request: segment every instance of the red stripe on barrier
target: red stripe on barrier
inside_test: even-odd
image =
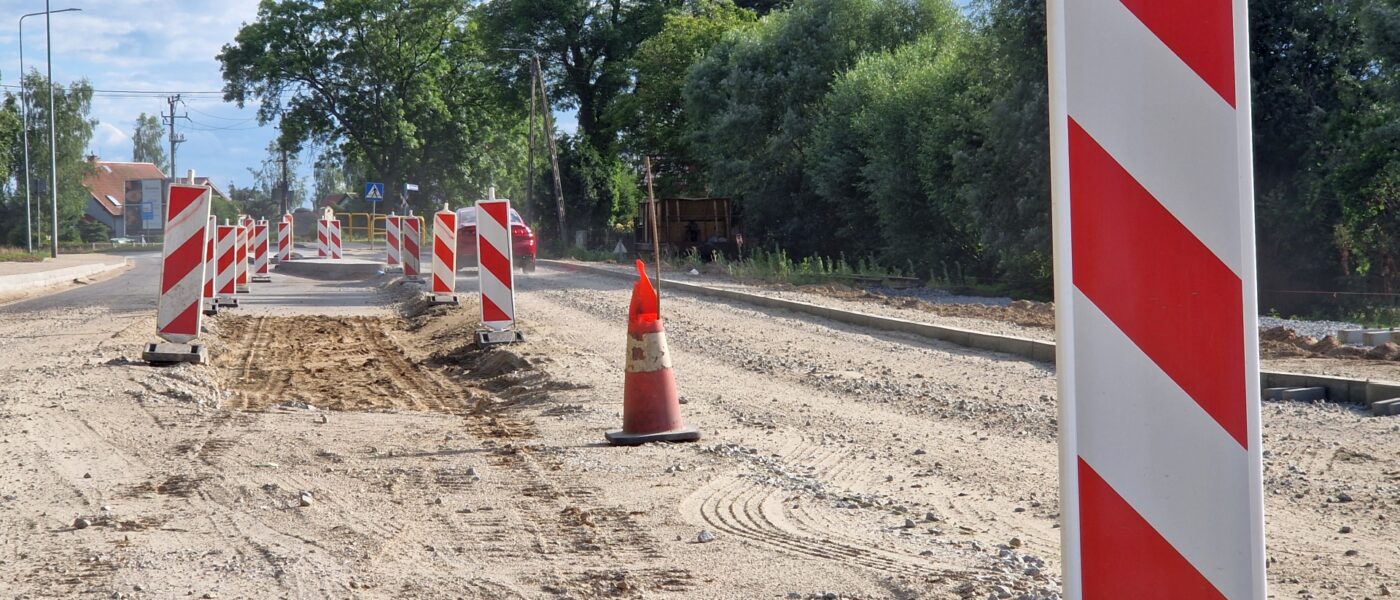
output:
[[[510,275],[510,262],[502,253],[489,243],[482,243],[480,247],[480,266],[493,274],[508,289],[512,289],[512,279]]]
[[[201,303],[197,300],[160,330],[160,333],[184,334],[194,336],[198,336],[198,319],[201,308]]]
[[[432,291],[439,293],[451,293],[454,291],[441,278],[434,274],[432,284]]]
[[[489,297],[483,296],[481,297],[483,313],[483,320],[488,322],[511,321],[511,318],[496,304],[489,298]]]
[[[434,236],[434,252],[436,256],[444,257],[444,262],[447,257],[451,257],[454,250],[449,248],[443,239],[436,236]]]
[[[483,212],[501,225],[501,227],[509,231],[510,227],[508,221],[508,204],[505,202],[484,202],[479,205]]]
[[[1236,107],[1233,32],[1234,26],[1232,0],[1121,0],[1122,4],[1140,20],[1146,27],[1232,107]]]
[[[1148,522],[1080,457],[1078,461],[1080,530],[1083,564],[1083,598],[1087,600],[1130,598],[1144,600],[1174,600],[1186,598],[1204,600],[1225,597]]]
[[[171,186],[169,193],[169,200],[168,215],[171,220],[182,213],[201,196],[205,193],[206,189],[180,186]]]
[[[171,288],[182,280],[197,267],[202,264],[205,250],[204,241],[198,236],[191,236],[177,249],[165,258],[162,270],[162,281],[161,294],[168,293]]]
[[[1242,281],[1226,266],[1071,118],[1069,122],[1070,180],[1074,284],[1165,373],[1242,446],[1248,448]]]

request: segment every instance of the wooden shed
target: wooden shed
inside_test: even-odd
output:
[[[666,198],[657,200],[656,208],[658,237],[662,246],[671,252],[679,254],[695,250],[723,248],[732,245],[735,226],[731,200],[727,198]],[[650,205],[644,201],[641,206],[640,226],[637,231],[637,243],[651,245]]]

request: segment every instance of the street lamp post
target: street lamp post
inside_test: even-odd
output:
[[[52,235],[51,240],[51,258],[58,258],[58,193],[56,165],[56,128],[55,99],[56,93],[52,75],[52,51],[51,16],[49,0],[45,0],[46,45],[47,75],[49,89],[49,114],[50,136],[51,182],[50,190],[51,198]]]
[[[19,20],[19,43],[20,73],[21,117],[23,128],[24,174],[25,179],[24,183],[26,199],[27,251],[33,252],[33,225],[31,213],[31,190],[33,183],[33,178],[30,172],[28,135],[29,123],[29,116],[27,104],[28,97],[24,79],[25,75],[23,49],[23,23],[25,18],[56,13],[82,11],[78,8],[68,8],[55,11],[46,11],[26,14],[21,16]],[[52,101],[52,81],[50,81],[50,97]]]

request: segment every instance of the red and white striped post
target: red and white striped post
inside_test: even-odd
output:
[[[206,239],[204,275],[204,283],[202,297],[204,306],[203,313],[211,316],[217,314],[218,306],[215,291],[215,276],[217,272],[217,256],[215,249],[218,228],[217,223],[217,216],[211,215],[208,220],[206,232]]]
[[[505,199],[495,199],[495,188],[488,188],[488,199],[476,202],[478,277],[481,305],[483,330],[478,330],[477,341],[481,346],[519,341],[523,338],[515,328],[515,312],[513,270],[513,256],[510,223],[510,201]]]
[[[217,227],[215,255],[217,270],[215,278],[216,298],[217,305],[221,307],[238,307],[238,301],[235,296],[236,292],[236,250],[237,226],[225,224]]]
[[[327,224],[328,230],[328,246],[329,258],[338,260],[342,258],[341,222],[337,219],[330,219]]]
[[[411,212],[407,215],[399,218],[400,224],[401,262],[405,279],[413,281],[421,281],[420,265],[421,257],[420,243],[421,239],[420,222]]]
[[[1266,597],[1261,471],[1254,224],[1246,1],[1051,0],[1048,4],[1051,120],[1060,403],[1064,581],[1067,598],[1206,598],[1261,599]]]
[[[292,216],[289,214],[284,214],[279,222],[277,227],[278,235],[278,262],[285,262],[291,260],[292,243]]]
[[[322,258],[329,257],[329,223],[328,219],[322,218],[317,220],[317,257]]]
[[[205,276],[205,260],[211,200],[209,187],[171,183],[167,188],[165,202],[166,207],[161,278],[157,312],[157,334],[168,343],[147,344],[142,357],[149,362],[203,362],[206,353],[201,346],[191,344],[199,335],[203,313],[202,300]]]
[[[458,304],[458,299],[455,293],[456,278],[457,214],[444,205],[443,210],[434,214],[433,233],[434,242],[433,247],[430,295],[434,304]]]
[[[235,285],[237,293],[249,293],[249,254],[251,229],[243,224],[236,225],[235,242]]]
[[[265,283],[271,281],[270,270],[269,223],[264,219],[256,222],[254,226],[253,246],[254,250],[253,257],[252,275],[251,280],[255,282]]]
[[[392,272],[401,271],[402,267],[400,257],[400,240],[401,232],[400,217],[395,214],[386,215],[386,272]]]

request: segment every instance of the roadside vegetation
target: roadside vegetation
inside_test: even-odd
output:
[[[266,2],[219,54],[226,101],[258,107],[262,123],[280,129],[251,187],[228,190],[236,203],[219,211],[265,215],[279,206],[278,158],[314,166],[314,182],[292,181],[293,204],[330,194],[349,193],[345,212],[369,212],[359,193],[365,181],[383,181],[392,192],[411,182],[419,188],[402,207],[393,193],[380,212],[411,207],[420,214],[481,198],[489,186],[513,200],[547,245],[610,249],[617,231],[635,228],[645,196],[643,157],[652,157],[658,197],[728,197],[749,247],[780,248],[797,264],[831,256],[932,280],[952,278],[1047,296],[1052,284],[1044,1],[1036,0],[636,0],[615,3],[584,0],[366,0],[355,2]],[[1400,102],[1400,0],[1257,0],[1250,3],[1260,306],[1290,313],[1355,313],[1373,309],[1381,296],[1330,296],[1331,292],[1400,293]],[[92,135],[91,86],[82,80],[58,88],[62,241],[104,241],[80,227],[82,154]],[[0,244],[24,241],[17,99],[10,91],[0,110],[0,200]],[[29,126],[35,164],[44,165],[47,82],[35,72],[20,74],[37,93]],[[157,123],[142,115],[137,155],[160,162]],[[532,99],[541,96],[552,110],[532,111]],[[534,86],[533,62],[537,57],[544,86]],[[540,116],[556,114],[578,124],[561,125]],[[557,168],[545,141],[555,141]]]
[[[49,256],[47,252],[29,252],[21,248],[10,247],[6,246],[0,246],[0,262],[40,262]]]

